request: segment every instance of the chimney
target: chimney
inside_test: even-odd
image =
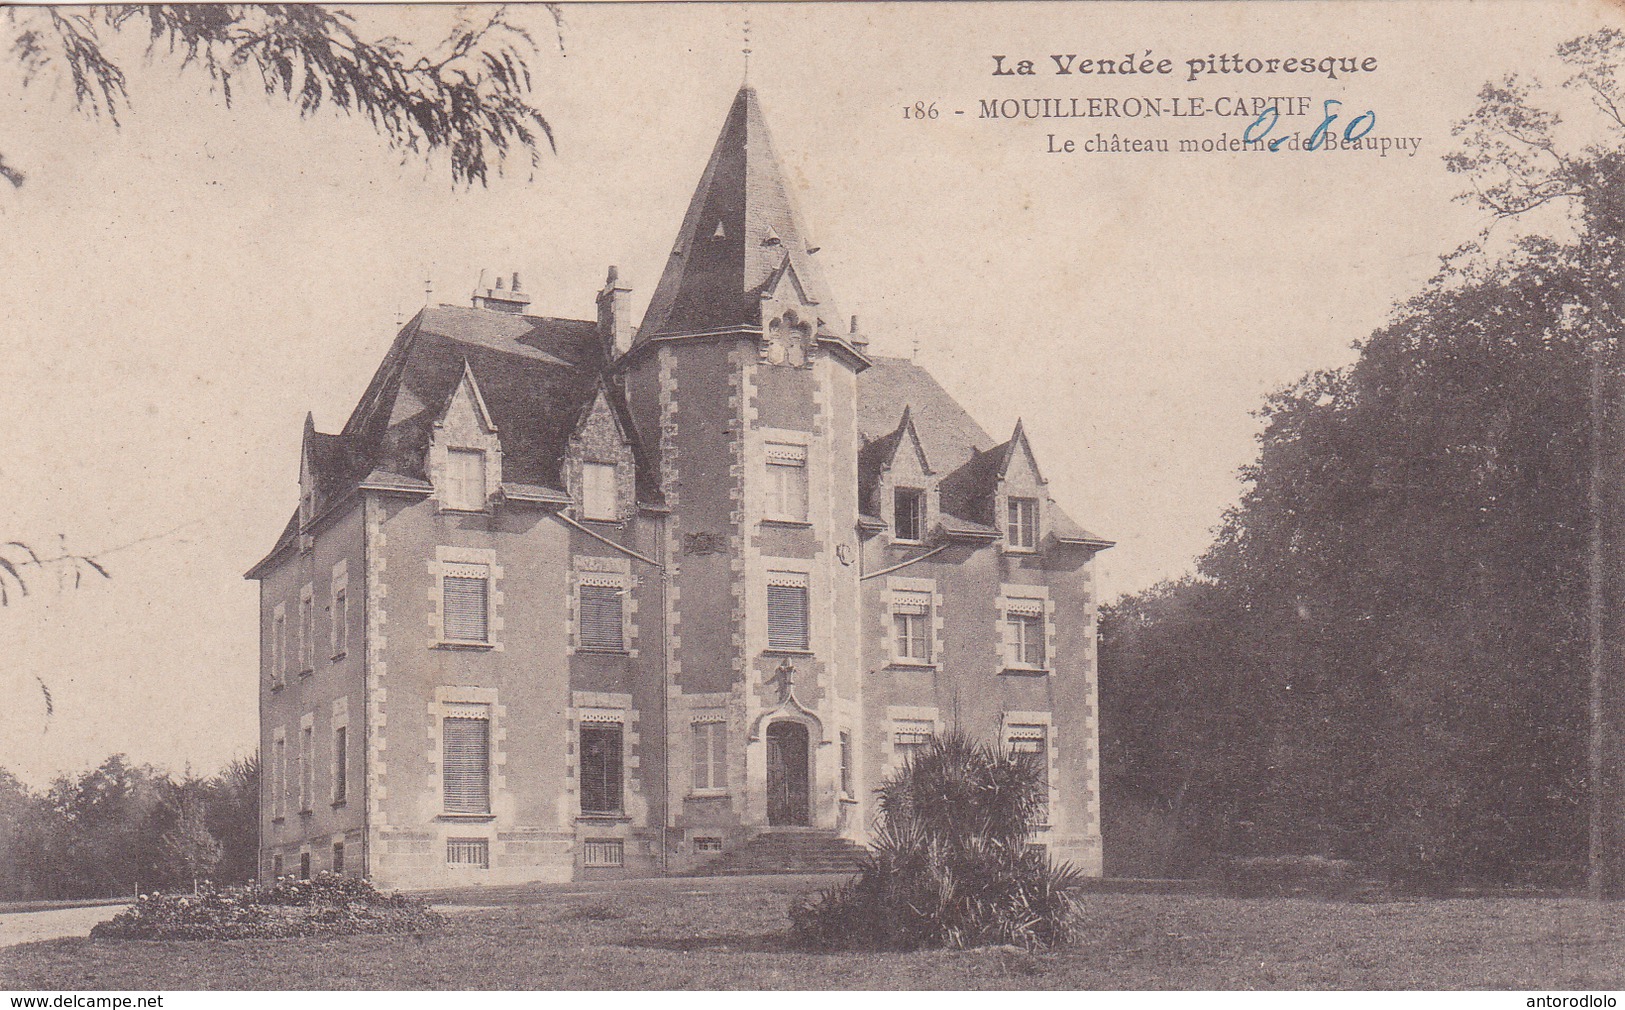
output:
[[[609,269],[604,287],[597,296],[599,334],[607,361],[614,360],[629,349],[631,341],[631,309],[630,302],[631,288],[621,283],[618,276],[618,267],[611,265]]]
[[[523,314],[532,299],[526,294],[521,293],[519,273],[515,272],[511,276],[511,289],[505,289],[504,279],[499,275],[493,288],[480,287],[473,292],[472,303],[473,307],[512,314]],[[483,273],[480,282],[483,286]]]

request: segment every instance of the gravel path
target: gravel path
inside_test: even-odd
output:
[[[66,937],[87,936],[93,926],[116,915],[125,906],[113,905],[98,906],[0,914],[0,948],[28,942]]]

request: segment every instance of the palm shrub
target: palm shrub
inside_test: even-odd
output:
[[[1028,842],[1047,799],[1047,773],[1031,756],[1002,751],[953,733],[935,740],[885,780],[879,791],[877,819],[870,848],[858,875],[848,882],[798,899],[789,911],[794,931],[806,944],[827,949],[903,949],[1016,944],[1030,949],[1060,945],[1077,939],[1082,908],[1072,890],[1082,875],[1068,864],[1057,864]]]

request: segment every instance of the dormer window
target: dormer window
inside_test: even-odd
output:
[[[1008,501],[1007,522],[1005,532],[1007,545],[1012,549],[1025,550],[1036,550],[1038,538],[1038,503],[1037,499],[1010,497]]]
[[[443,491],[443,506],[448,509],[472,511],[485,510],[487,503],[486,470],[486,452],[480,449],[452,448],[447,451],[447,461],[445,487]]]
[[[585,519],[599,521],[615,521],[619,519],[617,503],[616,478],[616,467],[612,464],[587,462],[582,465],[582,514]]]
[[[923,540],[926,521],[926,494],[923,489],[901,487],[894,489],[894,515],[893,520],[894,538],[899,541],[919,542]]]

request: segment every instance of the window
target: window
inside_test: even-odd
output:
[[[273,819],[279,820],[285,817],[287,781],[287,765],[286,742],[283,730],[278,729],[273,736],[271,772],[271,802]]]
[[[620,867],[624,865],[624,842],[619,839],[589,839],[584,842],[583,851],[583,862],[585,867]]]
[[[339,659],[347,655],[349,633],[347,599],[347,589],[339,589],[334,593],[330,621],[331,655],[333,659]]]
[[[1048,778],[1047,727],[1041,724],[1011,724],[1006,727],[1007,746],[1011,753],[1021,755],[1034,762],[1043,772],[1047,784]],[[1047,790],[1034,821],[1040,825],[1047,825],[1049,821],[1049,808]]]
[[[851,733],[842,730],[839,737],[840,779],[840,790],[843,796],[853,796],[852,769],[852,761],[853,757]]]
[[[459,510],[478,511],[486,509],[488,494],[486,484],[486,455],[483,450],[475,449],[454,448],[447,451],[446,475],[443,502],[445,508]]]
[[[924,540],[926,495],[923,490],[915,488],[900,488],[894,490],[894,533],[896,539],[906,541],[919,541]]]
[[[308,881],[311,877],[311,853],[307,851],[300,853],[300,860],[299,879]]]
[[[693,853],[698,854],[714,854],[723,852],[723,839],[719,837],[694,837],[693,842]]]
[[[581,725],[580,737],[581,808],[583,813],[620,813],[622,809],[622,726],[618,723],[592,722]]]
[[[271,680],[273,686],[280,686],[284,683],[287,660],[287,651],[286,617],[280,604],[274,613],[271,652]]]
[[[484,838],[447,838],[447,865],[483,869],[488,869],[490,864],[489,855],[489,840]]]
[[[1036,499],[1012,497],[1008,499],[1007,523],[1005,533],[1008,547],[1030,551],[1036,548],[1038,537],[1038,503]]]
[[[1005,659],[1007,667],[1018,668],[1043,669],[1046,661],[1045,643],[1044,601],[1039,599],[1013,599],[1005,602]]]
[[[282,876],[284,868],[284,860],[282,854],[277,854],[272,857],[272,876],[278,878]]]
[[[808,608],[808,576],[799,573],[769,572],[768,577],[767,596],[768,650],[806,651],[809,647]]]
[[[766,448],[767,462],[767,498],[765,512],[766,518],[784,521],[806,521],[808,515],[807,492],[807,451],[804,445],[768,444]]]
[[[486,705],[457,705],[457,714],[443,717],[442,724],[444,811],[448,813],[485,814],[490,813],[489,748],[490,742],[489,721]]]
[[[309,673],[313,671],[315,648],[315,626],[313,588],[307,584],[301,594],[299,614],[299,660],[301,673]]]
[[[693,788],[697,791],[719,791],[726,789],[726,725],[723,721],[696,722],[693,727]]]
[[[344,804],[347,798],[347,727],[339,726],[334,731],[333,756],[333,805]]]
[[[623,601],[626,591],[617,577],[582,576],[582,583],[578,588],[578,635],[581,648],[610,651],[624,651]]]
[[[934,737],[935,726],[933,721],[917,719],[902,719],[894,721],[894,753],[901,759],[906,759],[930,745]]]
[[[616,468],[613,464],[595,463],[588,462],[582,465],[582,479],[583,517],[589,520],[614,521],[619,520],[618,498],[616,486]]]
[[[486,565],[447,564],[443,567],[442,582],[442,617],[444,638],[451,641],[484,643],[488,641],[488,601],[489,569]]]
[[[300,759],[300,813],[309,813],[312,807],[314,770],[313,749],[313,728],[308,717],[301,730],[299,761]]]
[[[343,874],[345,865],[345,844],[341,841],[332,843],[332,872],[336,874]]]
[[[918,591],[898,591],[893,594],[892,608],[894,628],[894,656],[899,661],[928,664],[931,660],[931,645],[933,634],[931,615],[931,593]]]

